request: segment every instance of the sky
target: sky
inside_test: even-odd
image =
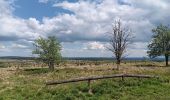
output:
[[[33,45],[33,41],[41,36],[45,38],[49,36],[56,36],[62,45],[62,56],[67,57],[113,57],[112,53],[105,48],[108,46],[109,37],[107,33],[111,31],[113,22],[117,19],[121,19],[124,26],[130,28],[134,37],[133,42],[127,49],[126,55],[130,57],[147,57],[147,46],[150,41],[153,34],[151,30],[160,24],[169,25],[170,19],[170,14],[169,10],[170,8],[170,4],[169,0],[0,0],[0,56],[32,56]]]

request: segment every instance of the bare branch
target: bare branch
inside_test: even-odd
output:
[[[123,27],[121,22],[120,20],[116,20],[112,27],[112,32],[110,34],[110,38],[109,42],[110,46],[106,48],[114,54],[117,61],[117,64],[121,64],[120,63],[122,59],[123,54],[125,54],[125,52],[129,44],[133,43],[132,42],[131,40],[133,39],[132,34],[132,33],[128,27]]]

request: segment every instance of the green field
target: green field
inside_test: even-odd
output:
[[[54,72],[50,72],[45,66],[41,67],[30,67],[29,64],[19,68],[15,66],[5,67],[0,67],[0,100],[170,100],[170,67],[165,67],[163,62],[124,62],[121,66],[119,71],[110,69],[117,65],[107,62],[98,62],[99,64],[95,64],[96,62],[90,62],[90,64],[86,62],[82,65],[77,65],[73,63],[69,62],[65,62],[66,64],[57,68],[56,68]],[[126,78],[123,80],[120,78],[111,79],[97,80],[92,82],[91,85],[92,90],[92,94],[88,94],[88,87],[87,82],[81,82],[64,84],[51,86],[46,86],[44,82],[51,80],[60,80],[77,78],[81,77],[98,76],[115,74],[119,73],[134,74],[140,74],[155,75],[160,77],[158,78],[146,79],[130,78]],[[1,66],[5,65],[7,66],[6,62],[0,62]]]

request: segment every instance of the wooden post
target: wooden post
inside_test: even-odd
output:
[[[141,81],[143,79],[139,77],[138,76],[138,80]]]
[[[90,85],[91,80],[89,78],[88,83],[88,90],[89,88],[88,93],[91,94],[92,94],[91,83]]]
[[[124,75],[122,75],[122,81],[124,81]]]
[[[78,60],[78,61],[78,65],[80,68],[81,64],[80,60]]]

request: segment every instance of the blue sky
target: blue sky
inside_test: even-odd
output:
[[[0,56],[33,56],[31,52],[33,48],[32,44],[34,40],[38,38],[39,36],[46,37],[50,35],[54,35],[58,37],[62,45],[62,55],[66,57],[113,57],[112,53],[106,50],[106,46],[108,46],[108,36],[106,33],[111,31],[112,24],[116,19],[120,19],[125,27],[129,27],[132,31],[133,35],[135,36],[133,44],[129,46],[125,55],[127,55],[130,57],[141,57],[146,56],[147,46],[151,39],[152,34],[154,34],[150,31],[160,23],[168,25],[170,21],[170,11],[169,13],[170,5],[169,7],[170,2],[167,0],[141,0],[143,1],[135,0],[1,0],[0,3]]]
[[[15,6],[15,8],[14,15],[19,16],[19,17],[27,19],[31,17],[38,19],[36,20],[40,20],[44,17],[51,17],[56,16],[62,13],[71,13],[70,11],[62,9],[63,8],[58,7],[54,7],[52,6],[54,2],[50,1],[52,2],[48,2],[46,3],[40,2],[37,0],[17,0],[15,3],[16,8]],[[75,0],[70,0],[70,2],[75,2]]]

